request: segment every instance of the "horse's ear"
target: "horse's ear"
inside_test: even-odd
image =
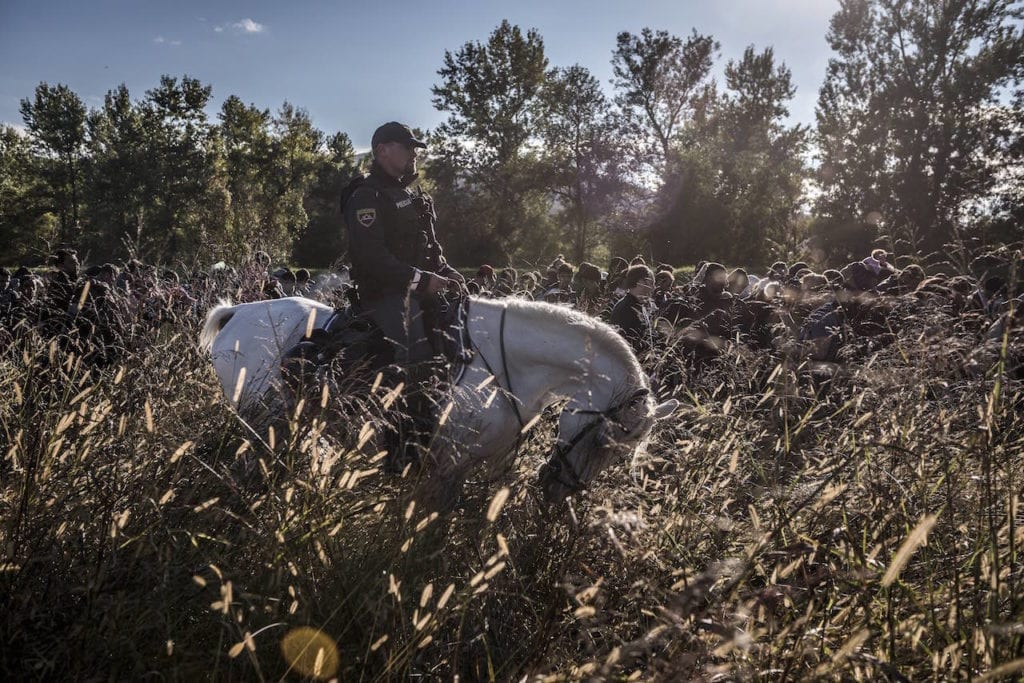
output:
[[[654,410],[654,418],[657,420],[662,420],[672,415],[679,406],[679,401],[675,399],[671,399],[656,406]]]

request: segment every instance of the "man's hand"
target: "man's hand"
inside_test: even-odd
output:
[[[448,286],[447,290],[449,295],[455,295],[468,296],[469,292],[463,280],[459,280],[454,278],[448,278]]]

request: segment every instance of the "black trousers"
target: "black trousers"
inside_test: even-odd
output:
[[[429,389],[445,364],[443,357],[438,358],[429,337],[431,309],[425,310],[415,297],[396,294],[360,299],[361,307],[383,332],[387,348],[378,350],[374,365],[380,368],[392,363],[402,368],[406,389],[392,410],[393,419],[384,433],[385,442],[389,455],[384,466],[391,471],[401,471],[407,462],[420,460],[419,449],[427,444],[433,432],[436,409]]]
[[[425,312],[416,298],[408,295],[393,294],[370,298],[362,297],[361,304],[366,313],[376,324],[382,330],[389,348],[380,350],[380,356],[404,368],[433,359],[434,351],[428,337],[425,322]]]

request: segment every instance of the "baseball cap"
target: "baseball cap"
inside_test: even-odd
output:
[[[384,124],[377,128],[372,137],[371,146],[375,148],[379,144],[395,142],[414,147],[423,148],[427,147],[426,143],[415,138],[409,126],[393,121]]]

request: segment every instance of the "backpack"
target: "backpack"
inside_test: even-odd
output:
[[[366,175],[357,175],[349,181],[349,182],[342,190],[340,196],[340,207],[342,214],[344,214],[345,208],[352,196],[358,188],[365,184],[367,177]]]

